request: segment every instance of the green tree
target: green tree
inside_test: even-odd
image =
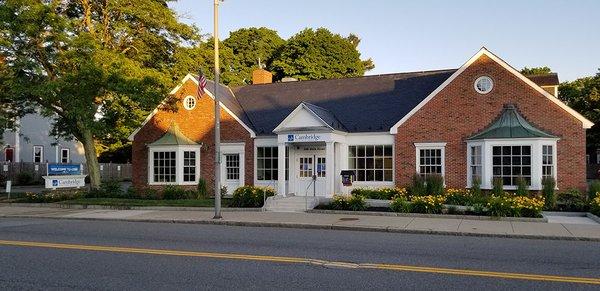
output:
[[[98,188],[100,183],[97,149],[99,145],[124,138],[165,95],[174,83],[174,52],[182,45],[195,45],[199,38],[197,29],[179,22],[175,13],[167,7],[167,0],[139,0],[135,1],[117,0],[48,0],[44,1],[28,0],[0,0],[0,54],[5,55],[9,79],[2,82],[9,87],[3,96],[9,96],[10,104],[24,104],[41,108],[44,115],[54,118],[52,134],[66,138],[76,138],[83,146],[92,188]]]
[[[252,71],[259,67],[259,60],[261,65],[268,66],[270,65],[277,50],[283,46],[286,42],[275,31],[264,27],[258,28],[250,27],[252,28],[243,28],[230,33],[229,37],[223,41],[224,46],[231,49],[233,54],[232,62],[223,72],[225,79],[228,73],[237,77],[229,83],[232,85],[243,85],[251,83],[251,79]]]
[[[277,80],[286,77],[293,77],[302,80],[325,79],[351,77],[355,77],[364,75],[365,71],[373,68],[372,61],[370,64],[362,61],[356,47],[359,41],[357,37],[353,35],[347,38],[335,34],[324,28],[320,28],[315,30],[308,28],[290,38],[281,49],[268,69],[275,73]]]
[[[531,67],[533,68],[524,67],[521,71],[522,74],[525,75],[544,75],[549,74],[552,72],[550,68],[546,66],[542,67]]]
[[[587,130],[587,147],[600,148],[600,127],[597,125],[600,124],[600,68],[599,71],[595,76],[585,77],[569,82],[564,82],[559,85],[559,98],[572,108],[574,109],[596,124],[592,128]]]

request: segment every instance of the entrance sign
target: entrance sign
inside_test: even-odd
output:
[[[45,181],[45,189],[68,188],[79,188],[85,186],[85,177],[88,176],[82,174],[82,164],[47,164],[47,171],[48,175],[43,177]]]
[[[48,175],[81,175],[81,165],[77,164],[48,164]]]
[[[325,136],[320,134],[288,134],[287,137],[287,142],[314,142],[325,141]]]

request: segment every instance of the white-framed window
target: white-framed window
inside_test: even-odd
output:
[[[148,172],[148,180],[150,185],[165,185],[169,184],[186,185],[194,185],[198,182],[200,174],[200,146],[156,146],[149,149]]]
[[[238,154],[225,154],[226,172],[226,179],[229,180],[239,180],[240,178],[240,155]]]
[[[326,177],[326,158],[324,157],[317,157],[316,160],[316,171],[317,177]]]
[[[503,186],[516,186],[519,178],[525,179],[528,185],[531,185],[532,175],[532,171],[531,146],[527,145],[504,145],[500,146],[492,146],[492,167],[493,178],[499,178],[503,180]]]
[[[542,148],[542,178],[553,177],[554,177],[554,155],[553,146],[551,145],[543,145]]]
[[[445,175],[445,147],[446,143],[415,143],[416,153],[416,172],[421,175],[425,176],[433,174]]]
[[[352,145],[348,147],[348,168],[356,173],[356,181],[363,181],[367,182],[378,181],[393,181],[393,149],[392,145]]]
[[[275,146],[271,147],[257,147],[257,156],[256,160],[257,170],[257,180],[262,181],[267,181],[278,180],[278,147]]]
[[[158,183],[175,183],[177,178],[176,174],[177,164],[177,151],[154,151],[153,154],[153,182]]]
[[[304,178],[309,178],[313,176],[313,158],[311,157],[300,157],[299,160],[299,177]]]
[[[469,163],[470,184],[472,187],[474,181],[477,179],[481,184],[482,180],[482,173],[483,169],[482,164],[482,145],[469,146]]]
[[[193,96],[186,96],[183,101],[183,105],[186,110],[191,110],[195,108],[196,104],[196,98]]]
[[[482,76],[478,78],[477,78],[474,83],[474,87],[477,92],[481,94],[486,94],[490,92],[493,88],[493,81],[490,77],[486,76]]]
[[[60,152],[61,152],[60,161],[62,163],[69,163],[70,159],[70,149],[66,148],[62,148]]]
[[[196,151],[184,151],[183,154],[184,154],[183,161],[183,181],[186,182],[195,182],[197,173],[196,174],[197,162]]]
[[[44,147],[42,146],[33,146],[33,163],[42,163],[44,158]]]

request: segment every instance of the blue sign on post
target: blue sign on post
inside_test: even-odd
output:
[[[77,164],[48,164],[48,175],[81,175],[81,165]]]

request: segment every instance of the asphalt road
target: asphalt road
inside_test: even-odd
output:
[[[50,290],[55,289],[134,289],[146,290],[163,289],[327,289],[449,289],[491,290],[506,289],[583,289],[598,290],[600,285],[558,282],[566,277],[595,278],[600,284],[600,242],[511,239],[321,230],[241,227],[181,224],[31,219],[0,219],[0,289]],[[511,278],[510,274],[527,274],[525,279]],[[360,267],[386,263],[384,268]],[[306,263],[305,258],[320,260],[316,263]],[[552,275],[560,277],[541,277],[536,275]],[[52,244],[40,245],[39,241]]]

